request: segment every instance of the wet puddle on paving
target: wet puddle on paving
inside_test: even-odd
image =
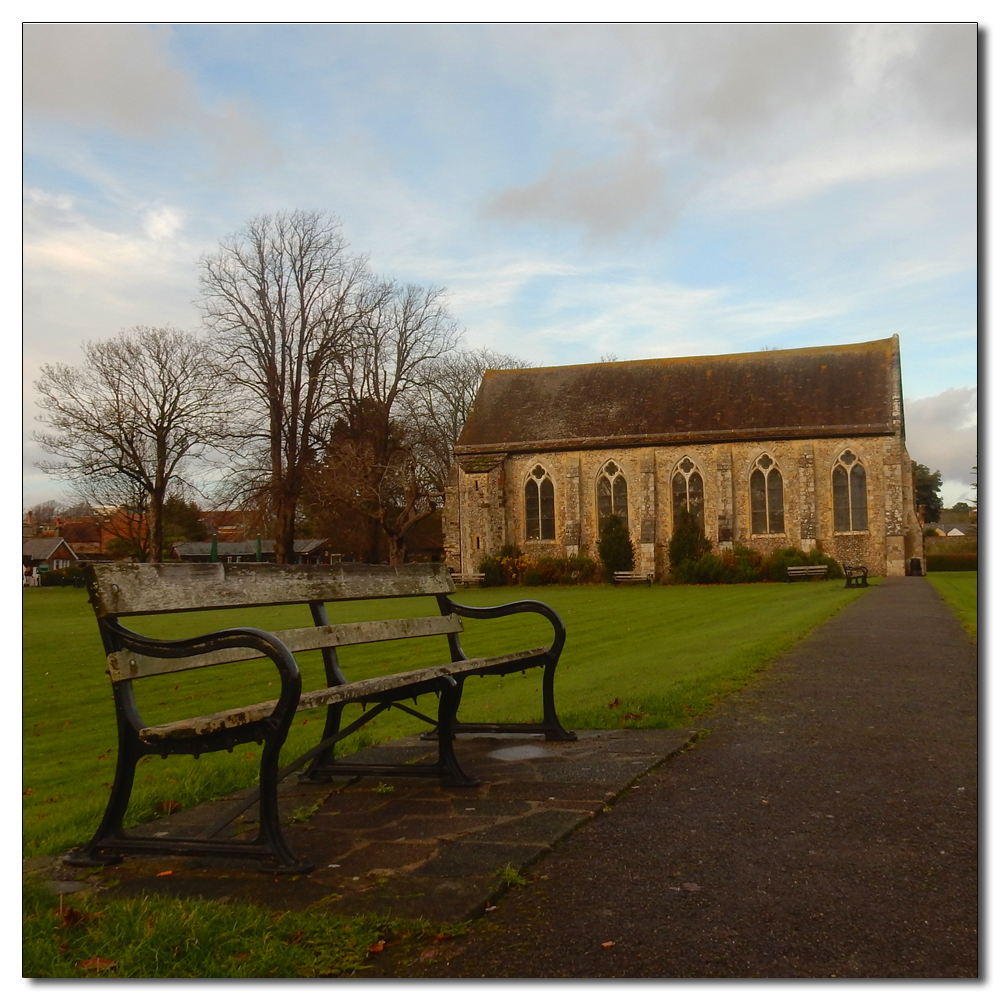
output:
[[[553,755],[550,751],[536,745],[521,745],[501,749],[489,752],[487,756],[496,759],[510,761],[522,760]]]

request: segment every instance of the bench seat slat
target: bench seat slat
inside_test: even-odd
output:
[[[229,608],[413,596],[432,596],[455,593],[455,586],[446,567],[432,564],[409,564],[398,566],[374,566],[350,563],[330,565],[289,565],[254,563],[213,563],[141,564],[115,563],[87,568],[92,575],[91,600],[98,617],[154,614]]]
[[[340,703],[362,701],[367,697],[372,701],[382,700],[382,696],[405,685],[417,684],[444,676],[462,676],[495,667],[536,658],[547,652],[549,647],[540,647],[530,650],[493,657],[475,658],[429,668],[378,677],[303,693],[300,698],[297,712]],[[204,716],[143,728],[139,734],[140,738],[153,741],[163,739],[189,738],[239,726],[265,718],[275,710],[277,699],[241,708],[212,713]]]
[[[400,639],[455,634],[463,631],[462,621],[457,614],[431,616],[422,618],[350,623],[283,630],[276,630],[272,633],[294,653],[337,647]],[[170,659],[123,651],[108,655],[108,674],[114,682],[260,658],[266,655],[254,649],[236,648]]]
[[[811,576],[824,577],[828,575],[829,567],[825,565],[809,565],[807,566],[791,566],[787,567],[787,573],[789,577],[807,577]]]

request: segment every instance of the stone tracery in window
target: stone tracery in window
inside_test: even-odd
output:
[[[527,540],[555,540],[555,518],[554,489],[552,481],[545,469],[540,465],[536,465],[532,470],[524,491],[526,535]]]
[[[671,484],[673,518],[676,523],[680,510],[686,510],[693,514],[700,528],[704,532],[704,488],[703,479],[695,464],[689,457],[685,456],[677,465]]]
[[[758,458],[750,475],[751,527],[752,534],[779,534],[784,532],[783,493],[783,482],[781,474],[770,455],[764,454]]]
[[[616,462],[609,460],[602,469],[597,481],[597,506],[599,531],[602,531],[609,517],[618,516],[627,528],[628,524],[628,499],[627,482],[623,472]]]
[[[868,528],[866,471],[857,455],[850,449],[846,449],[839,457],[832,474],[834,521],[834,530],[838,532],[864,531]]]

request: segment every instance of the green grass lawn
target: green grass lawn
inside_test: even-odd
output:
[[[542,599],[557,609],[566,622],[568,638],[556,681],[556,705],[567,728],[685,727],[725,695],[739,688],[766,662],[863,592],[832,582],[701,587],[569,587],[468,589],[455,595],[460,602],[483,606],[527,598]],[[24,701],[23,826],[25,855],[55,854],[87,839],[100,820],[114,773],[116,738],[113,704],[94,617],[82,590],[38,587],[24,592]],[[160,803],[175,802],[185,807],[255,783],[259,748],[252,743],[229,754],[145,759],[139,768],[128,824],[155,817]],[[278,676],[267,660],[146,679],[135,684],[140,707],[151,724],[276,697]],[[527,721],[540,715],[540,670],[503,679],[469,679],[460,715],[467,720]],[[436,637],[346,649],[341,661],[349,679],[431,665],[447,660],[446,640]],[[179,615],[132,620],[137,630],[168,637],[191,635],[241,623],[273,628],[310,624],[303,609],[276,609]],[[469,621],[463,642],[468,655],[489,655],[548,643],[552,630],[540,616],[521,615],[492,622]],[[433,599],[410,598],[329,606],[335,622],[437,613]],[[388,712],[347,742],[346,750],[420,731],[421,723],[402,712]],[[318,740],[323,715],[316,711],[298,715],[284,750],[289,761]],[[324,685],[318,654],[301,658],[305,690]],[[433,715],[433,695],[424,708]]]
[[[978,642],[978,572],[968,571],[928,573],[928,578],[944,599],[958,615],[973,641]]]
[[[369,965],[371,949],[381,941],[402,942],[414,937],[430,939],[437,930],[423,921],[388,919],[372,915],[344,917],[317,910],[276,912],[270,908],[248,904],[153,895],[124,899],[107,898],[61,904],[36,881],[26,881],[23,894],[22,975],[32,978],[293,978],[348,977]],[[455,935],[464,932],[461,926],[450,929]]]

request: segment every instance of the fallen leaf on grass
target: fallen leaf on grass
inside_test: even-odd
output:
[[[103,916],[103,912],[93,912],[79,911],[72,907],[67,906],[63,906],[55,909],[55,915],[62,918],[61,928],[69,928]]]
[[[241,952],[234,955],[234,960],[241,961],[246,960],[248,953],[246,952]]]
[[[385,947],[385,940],[379,940],[379,941],[369,946],[369,953],[379,953],[383,951]]]
[[[157,873],[157,877],[172,875],[173,874],[173,870],[167,870]]]
[[[117,961],[98,957],[92,957],[78,962],[78,966],[83,969],[92,969],[100,971],[116,967]]]
[[[30,788],[23,791],[22,795],[25,796],[33,795],[34,793],[33,789],[30,789]]]
[[[601,947],[607,949],[615,946],[617,942],[613,941],[606,941],[601,944]]]
[[[625,712],[620,717],[621,720],[640,720],[648,717],[648,713],[641,713]]]
[[[180,803],[175,800],[166,800],[157,804],[156,808],[158,812],[164,815],[169,815],[180,809]]]
[[[613,701],[608,704],[608,708],[612,710],[618,708],[620,705],[620,699],[616,697]]]
[[[419,960],[424,961],[432,961],[438,957],[440,950],[435,948],[431,948],[420,953]]]

